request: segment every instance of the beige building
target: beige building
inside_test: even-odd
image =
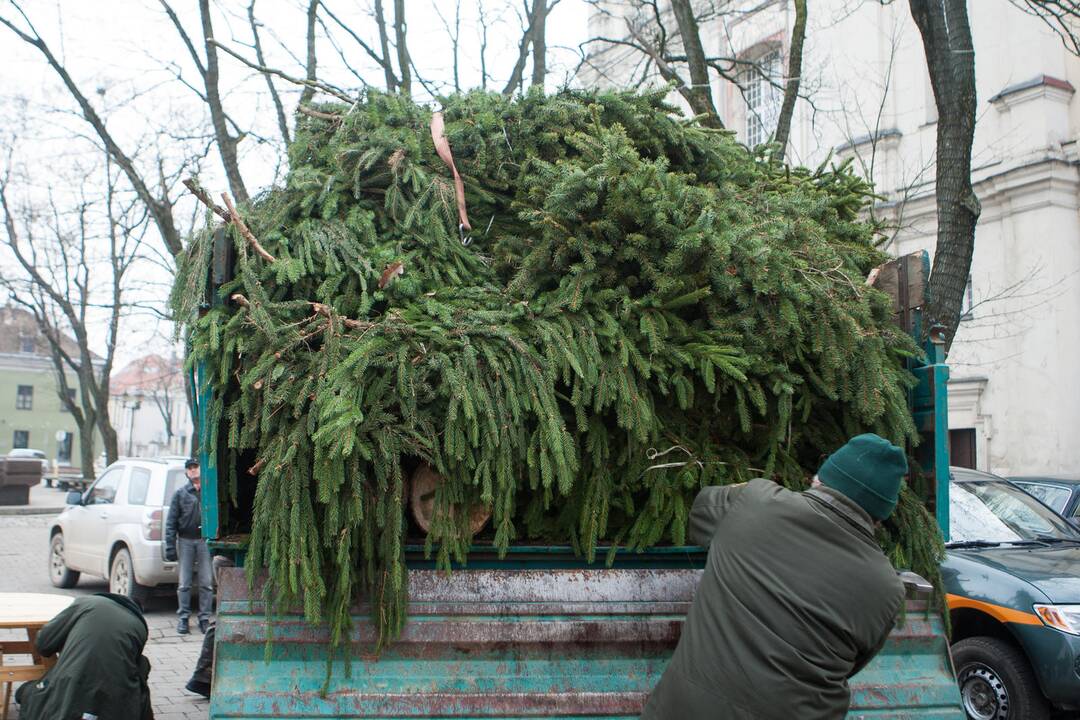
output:
[[[60,465],[79,465],[81,437],[73,416],[61,402],[56,368],[51,357],[47,341],[41,334],[32,315],[24,309],[4,305],[0,310],[0,456],[15,448],[30,448],[43,451],[50,462],[54,460]],[[68,372],[66,376],[69,390],[77,395],[80,383],[74,373]],[[63,337],[65,351],[77,357],[79,352],[73,339]],[[100,372],[103,360],[94,355],[95,372]],[[95,455],[101,444],[98,433],[94,433]]]
[[[1062,473],[1080,476],[1080,180],[1077,140],[1080,135],[1080,63],[1044,23],[1003,0],[968,2],[975,51],[978,104],[972,182],[982,204],[965,315],[950,355],[950,423],[955,460],[1004,474]],[[810,5],[802,87],[808,98],[797,103],[788,156],[792,163],[815,165],[829,159],[851,159],[859,173],[872,177],[883,199],[873,212],[892,220],[896,228],[887,249],[898,255],[926,248],[932,255],[935,243],[934,163],[936,113],[920,36],[905,2],[882,3],[847,0],[814,0]],[[750,144],[769,139],[779,112],[794,10],[789,0],[735,2],[727,4],[732,11],[704,21],[700,30],[706,55],[753,63],[773,77],[745,70],[732,83],[712,73],[712,93],[725,125]],[[631,49],[614,47],[595,55],[580,77],[588,84],[625,85],[639,67]],[[590,36],[624,37],[637,2],[609,2],[590,17]]]

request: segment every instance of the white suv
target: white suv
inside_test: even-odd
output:
[[[52,522],[50,533],[49,574],[54,587],[72,588],[83,573],[108,579],[111,592],[142,600],[152,587],[177,583],[177,563],[164,560],[163,533],[168,505],[174,492],[186,482],[182,457],[152,459],[122,459],[109,466],[84,493],[72,492],[68,494],[68,507]]]

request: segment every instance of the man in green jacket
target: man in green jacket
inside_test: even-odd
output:
[[[875,434],[856,436],[824,462],[810,491],[792,492],[768,480],[758,479],[742,485],[704,488],[695,500],[690,519],[690,539],[709,548],[707,563],[673,658],[648,701],[642,720],[772,720],[844,718],[851,699],[847,681],[872,659],[886,642],[904,598],[903,585],[874,539],[874,525],[893,513],[907,464],[903,451]]]
[[[153,720],[147,680],[151,664],[142,654],[148,635],[147,626],[140,608],[129,598],[109,593],[99,593],[78,599],[43,627],[37,636],[37,647],[43,656],[59,655],[58,662],[40,680],[23,684],[16,693],[21,720],[82,720],[87,717],[102,720]]]

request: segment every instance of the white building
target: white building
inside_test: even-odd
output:
[[[151,354],[135,360],[113,375],[110,382],[110,415],[117,433],[118,451],[121,456],[140,457],[157,457],[163,455],[186,455],[190,453],[193,428],[191,413],[186,396],[182,363],[176,358],[167,359]]]
[[[1080,62],[1042,21],[1001,0],[968,3],[975,53],[978,106],[973,158],[973,185],[982,204],[968,295],[970,309],[958,332],[948,360],[951,367],[949,420],[956,462],[972,455],[975,467],[1005,474],[1067,473],[1080,476],[1080,186],[1077,141],[1080,136]],[[788,154],[790,162],[815,166],[829,157],[852,158],[859,171],[872,178],[884,200],[874,211],[895,220],[897,230],[888,250],[899,255],[926,248],[932,255],[936,239],[936,211],[933,193],[936,112],[920,35],[905,1],[890,3],[812,0],[803,61],[803,89],[811,99],[797,102]],[[783,81],[795,9],[789,0],[729,4],[764,9],[750,14],[731,13],[702,22],[701,37],[707,56],[754,61]],[[745,142],[767,139],[775,128],[783,91],[754,73],[745,73],[740,86],[711,74],[713,96],[724,123]],[[615,47],[581,75],[586,83],[624,85],[636,64],[631,50]],[[590,18],[590,36],[626,37],[626,18],[640,2],[610,2]],[[678,32],[672,19],[668,32]]]

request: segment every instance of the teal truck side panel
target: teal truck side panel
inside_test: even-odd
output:
[[[636,718],[671,657],[701,571],[682,568],[543,568],[533,569],[458,569],[449,575],[435,570],[409,570],[409,620],[401,638],[376,655],[374,629],[365,606],[356,607],[351,638],[351,676],[342,661],[335,661],[325,693],[328,633],[297,615],[266,617],[263,605],[253,601],[242,569],[224,570],[219,585],[218,647],[210,712],[212,718],[594,718]],[[926,718],[961,720],[960,701],[939,621],[924,612],[925,605],[911,600],[905,622],[894,631],[882,653],[852,681],[851,718]],[[269,663],[266,659],[266,640],[272,637]]]

